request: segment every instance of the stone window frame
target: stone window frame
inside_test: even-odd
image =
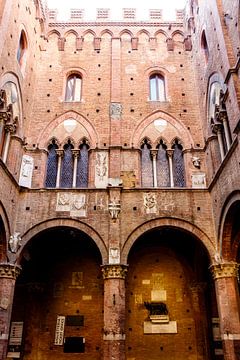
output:
[[[83,75],[80,71],[74,70],[72,70],[66,74],[64,92],[64,102],[69,102],[73,103],[80,102],[82,101],[82,97],[83,79]],[[74,79],[74,89],[72,94],[71,92],[71,96],[68,97],[68,83],[73,77]],[[77,78],[80,79],[80,87],[79,91],[80,95],[78,99],[75,99],[76,95],[76,80]],[[73,97],[73,99],[70,98]]]
[[[160,71],[154,71],[149,74],[149,101],[154,102],[164,102],[167,100],[166,93],[166,79],[165,74],[164,74]],[[151,80],[154,79],[155,79],[156,83],[155,82],[156,99],[153,99],[153,96],[151,88]],[[163,82],[162,83],[163,90],[159,94],[159,81]]]

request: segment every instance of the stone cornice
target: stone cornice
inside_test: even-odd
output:
[[[128,266],[126,265],[111,265],[107,264],[109,265],[103,265],[102,267],[103,279],[112,279],[116,278],[121,279],[125,279],[127,272]]]

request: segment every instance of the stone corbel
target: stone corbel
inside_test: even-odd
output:
[[[116,278],[121,279],[125,279],[125,278],[127,274],[128,266],[126,265],[118,264],[111,265],[113,264],[109,264],[107,265],[103,265],[102,267],[103,279],[112,279]]]
[[[220,263],[215,263],[210,266],[210,270],[212,274],[214,280],[221,278],[234,277],[238,278],[239,276],[238,274],[239,264],[235,262],[218,262]]]

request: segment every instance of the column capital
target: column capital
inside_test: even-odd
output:
[[[223,262],[221,263],[213,264],[210,266],[210,270],[212,274],[214,280],[221,278],[234,277],[238,277],[238,274],[239,264],[235,262]]]
[[[77,149],[73,149],[71,150],[74,158],[78,158],[80,154],[80,151]]]
[[[112,265],[108,264],[102,266],[103,279],[112,279],[114,278],[125,279],[127,273],[128,267],[128,265],[124,265],[120,264],[118,265],[116,264]]]
[[[0,263],[0,278],[16,279],[14,280],[16,280],[19,275],[21,271],[21,267],[20,266],[6,263]]]
[[[158,150],[156,149],[151,149],[150,151],[152,158],[155,158],[156,159],[158,152]]]
[[[62,149],[56,149],[56,154],[57,152],[58,157],[63,157],[64,153],[64,150]]]
[[[174,149],[167,149],[166,151],[169,158],[172,158],[173,157]]]

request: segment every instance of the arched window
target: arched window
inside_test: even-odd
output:
[[[141,159],[142,179],[142,187],[152,187],[153,185],[153,170],[151,156],[151,145],[150,145],[148,140],[146,139],[144,139],[144,140],[141,147]]]
[[[150,95],[149,97],[151,101],[164,101],[166,100],[165,89],[165,81],[163,76],[159,74],[154,74],[149,77],[150,86]]]
[[[174,186],[179,187],[184,187],[185,185],[185,172],[183,155],[181,143],[180,145],[177,139],[171,148],[175,151],[173,151],[173,178]]]
[[[85,140],[80,146],[80,153],[78,158],[77,173],[76,186],[79,187],[87,187],[88,185],[88,151],[89,147],[86,142]]]
[[[208,114],[210,122],[214,119],[215,113],[215,107],[220,104],[220,97],[221,85],[219,82],[215,81],[211,83],[209,91],[208,110]]]
[[[81,95],[82,77],[78,74],[70,74],[72,75],[68,76],[66,84],[65,101],[81,101]]]
[[[24,30],[22,30],[20,36],[18,47],[17,54],[17,60],[21,67],[25,66],[26,56],[27,47],[28,47],[26,34],[25,34]]]
[[[48,152],[47,167],[45,183],[45,186],[51,188],[55,188],[56,186],[57,175],[58,159],[58,158],[56,150],[58,149],[57,143],[56,145],[55,140],[53,140],[51,144],[48,147]]]
[[[157,160],[157,186],[160,187],[165,187],[170,186],[169,164],[169,162],[166,149],[167,149],[166,145],[164,144],[162,140],[161,139],[159,146],[158,145]]]
[[[72,146],[70,139],[67,144],[64,145],[64,149],[62,161],[61,172],[60,183],[60,187],[67,188],[71,188],[73,184],[73,152],[72,154],[73,144]]]
[[[209,56],[209,50],[207,41],[205,31],[203,30],[201,38],[201,47],[204,54],[206,64],[208,62]]]

